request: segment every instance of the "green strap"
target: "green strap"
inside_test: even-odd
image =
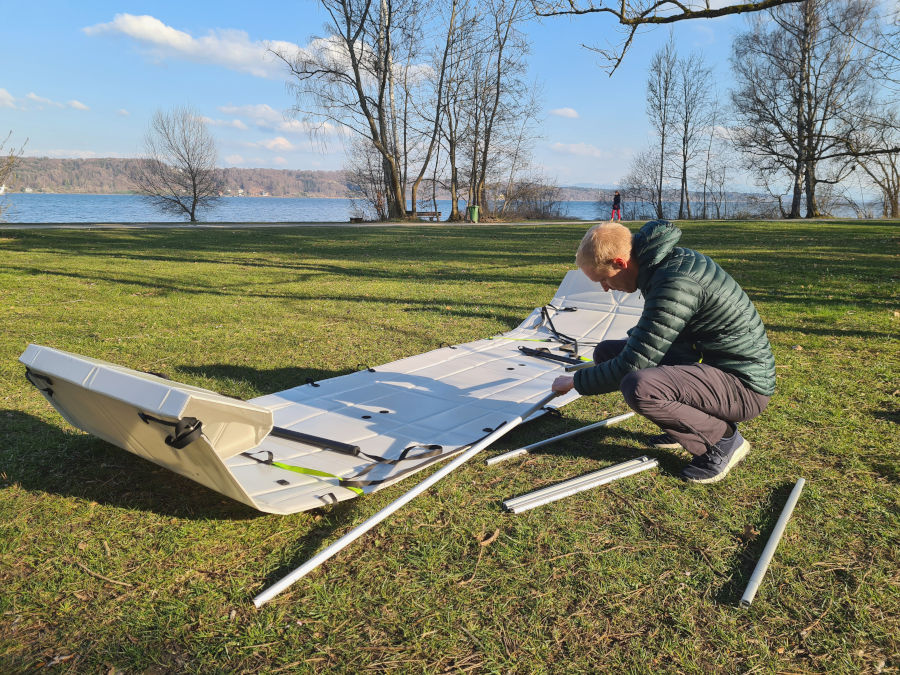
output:
[[[337,479],[343,487],[354,492],[359,495],[364,494],[364,490],[344,484],[345,481],[336,475],[321,471],[292,465],[270,460],[262,460],[246,452],[241,454],[258,462],[267,465],[274,466],[279,468],[297,473],[316,477]]]
[[[342,486],[360,495],[364,494],[363,490],[355,487],[348,486],[343,484],[345,482],[338,476],[322,471],[300,467],[279,462],[273,461],[271,465],[280,468],[302,474],[318,477],[331,478],[335,478],[340,481]]]

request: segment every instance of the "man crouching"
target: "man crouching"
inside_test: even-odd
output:
[[[684,448],[695,457],[681,472],[681,478],[694,483],[719,482],[747,453],[751,446],[739,433],[737,423],[755,418],[765,409],[775,388],[774,356],[761,319],[751,300],[735,280],[709,257],[691,249],[676,247],[682,232],[669,221],[650,221],[635,234],[616,222],[593,226],[585,235],[576,253],[576,265],[593,281],[601,284],[605,290],[642,291],[645,306],[637,325],[629,331],[627,340],[607,340],[595,346],[593,366],[556,379],[551,388],[560,395],[574,388],[582,395],[598,395],[620,389],[629,407],[661,427],[663,434],[650,439],[656,448]]]

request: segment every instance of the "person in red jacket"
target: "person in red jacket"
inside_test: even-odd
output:
[[[619,191],[615,191],[613,201],[611,217],[611,221],[615,221],[617,219],[621,222],[621,196]]]

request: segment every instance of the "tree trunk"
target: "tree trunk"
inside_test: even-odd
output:
[[[821,215],[818,208],[815,193],[817,183],[815,173],[815,162],[808,160],[805,172],[806,211],[806,218],[815,218]]]

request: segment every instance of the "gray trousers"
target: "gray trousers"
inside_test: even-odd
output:
[[[765,409],[770,397],[755,392],[733,375],[706,364],[698,363],[672,365],[663,360],[659,366],[631,372],[621,380],[620,389],[628,405],[636,412],[652,421],[694,455],[702,455],[723,437],[731,433],[729,424],[753,419]],[[594,361],[599,362],[616,356],[624,346],[625,340],[611,340],[600,343],[594,351]]]

